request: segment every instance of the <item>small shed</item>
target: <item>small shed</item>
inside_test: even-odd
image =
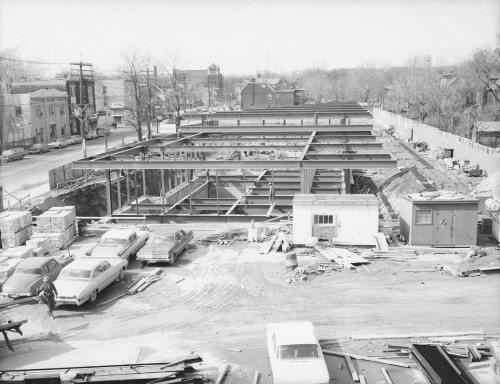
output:
[[[401,196],[400,209],[400,232],[410,245],[419,246],[454,247],[462,247],[476,245],[477,237],[477,225],[479,200],[465,195],[448,192],[428,192],[426,193],[418,193]]]
[[[375,245],[374,235],[378,232],[378,200],[375,195],[363,194],[336,195],[332,194],[295,194],[293,201],[293,244],[309,244],[321,237],[330,240],[333,244],[352,245]]]

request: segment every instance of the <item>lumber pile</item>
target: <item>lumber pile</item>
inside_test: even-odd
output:
[[[370,263],[367,259],[357,254],[346,249],[335,247],[331,247],[325,248],[317,246],[316,249],[326,258],[331,261],[335,262],[345,269],[359,269],[353,264],[361,264]]]
[[[277,252],[281,251],[282,252],[287,252],[291,249],[293,245],[291,236],[282,232],[278,232],[277,234],[263,239],[264,242],[259,250],[259,254],[265,254],[269,253],[272,249]]]
[[[30,211],[5,211],[0,214],[0,226],[2,247],[5,248],[13,247],[23,245],[28,240],[32,233],[32,219]]]
[[[202,362],[202,358],[195,354],[185,356],[176,357],[156,363],[115,365],[101,366],[86,366],[40,369],[10,370],[2,371],[0,375],[0,381],[6,383],[33,382],[55,382],[80,383],[90,382],[93,383],[115,383],[153,384],[157,383],[174,384],[196,384],[204,382],[204,378],[191,364]]]
[[[4,249],[0,249],[0,285],[11,276],[14,271],[16,267],[23,259],[34,256],[33,248],[26,246],[21,246]]]
[[[38,216],[35,216],[36,222],[35,234],[31,239],[41,241],[41,239],[46,239],[47,243],[47,247],[49,251],[64,249],[70,245],[76,236],[76,229],[77,225],[76,220],[76,210],[74,206],[68,206],[64,207],[56,207],[52,208]]]
[[[143,276],[137,281],[128,287],[128,291],[113,298],[101,303],[100,303],[95,306],[100,306],[105,305],[122,297],[129,295],[133,295],[137,293],[143,291],[155,282],[162,279],[162,268],[157,268],[151,273],[146,276]]]

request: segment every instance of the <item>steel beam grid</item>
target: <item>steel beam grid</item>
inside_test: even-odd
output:
[[[257,126],[253,125],[251,126],[217,126],[213,127],[209,126],[200,126],[180,127],[180,134],[186,134],[203,133],[204,135],[209,134],[231,134],[245,136],[257,134],[276,136],[281,134],[290,135],[297,135],[300,133],[309,134],[315,131],[332,133],[341,132],[370,132],[374,129],[372,125],[300,125],[292,126],[288,125],[272,126]]]
[[[72,163],[74,169],[298,169],[302,168],[307,169],[355,169],[364,168],[368,169],[377,168],[396,168],[397,162],[389,153],[387,159],[382,159],[376,158],[376,154],[348,154],[354,157],[349,160],[344,160],[340,157],[335,160],[305,160],[301,162],[296,160],[273,161],[269,160],[245,161],[194,161],[196,160],[188,161],[184,160],[174,161],[149,160],[143,161],[132,161],[128,160],[120,161],[106,160],[84,161],[77,161]]]
[[[352,111],[324,111],[305,110],[301,111],[277,111],[253,112],[249,111],[232,113],[230,112],[219,112],[211,114],[185,114],[183,117],[190,120],[201,120],[205,121],[218,120],[250,120],[254,119],[258,120],[275,119],[289,119],[293,118],[297,119],[312,118],[316,117],[325,118],[340,118],[363,117],[371,118],[373,116],[367,111],[358,110]]]

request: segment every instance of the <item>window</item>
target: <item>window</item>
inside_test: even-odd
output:
[[[71,85],[70,88],[70,97],[75,98],[76,96],[76,92],[75,85]]]
[[[54,106],[53,104],[49,104],[49,113],[50,115],[54,114]]]
[[[61,136],[65,136],[65,125],[64,123],[61,127]]]
[[[37,116],[41,116],[43,114],[42,111],[41,105],[37,105],[36,108],[36,114]]]
[[[314,215],[314,224],[334,224],[334,215]]]
[[[415,213],[415,224],[432,224],[432,210],[416,210]]]
[[[100,266],[96,268],[93,274],[94,279],[96,277],[97,277],[103,272],[102,267],[103,266]]]
[[[104,106],[108,106],[108,99],[106,95],[103,99],[103,104]]]
[[[15,109],[15,115],[18,116],[22,116],[22,110],[21,106],[16,106]]]
[[[56,129],[56,125],[54,124],[50,124],[49,127],[50,138],[54,138],[55,136]]]
[[[101,265],[103,271],[105,271],[110,268],[110,264],[107,262],[103,262]]]
[[[106,94],[107,92],[107,86],[103,86],[103,94]]]
[[[272,101],[272,94],[268,94],[267,96],[267,100],[270,101]]]
[[[49,272],[55,269],[57,266],[58,265],[57,262],[53,261],[50,261],[47,266],[47,268]]]
[[[65,113],[65,108],[64,104],[60,104],[60,113],[61,115]]]

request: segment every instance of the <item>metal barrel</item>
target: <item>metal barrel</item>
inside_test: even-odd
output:
[[[297,260],[297,256],[295,252],[290,252],[286,254],[285,255],[285,263],[287,271],[293,271],[296,267],[297,269],[298,264]]]

